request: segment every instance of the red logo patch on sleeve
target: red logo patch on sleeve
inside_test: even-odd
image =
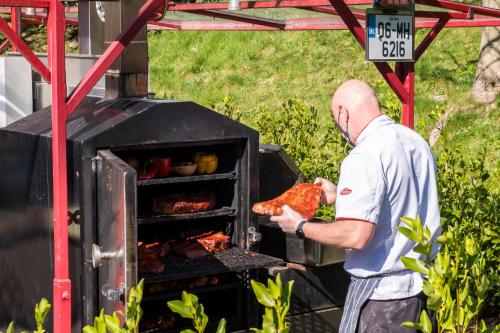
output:
[[[340,195],[347,195],[351,193],[352,191],[352,190],[348,188],[344,188],[340,193]]]

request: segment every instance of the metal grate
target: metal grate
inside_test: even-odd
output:
[[[195,260],[191,260],[180,258],[169,258],[165,260],[165,271],[157,274],[151,273],[141,275],[147,283],[189,278],[198,276],[211,275],[259,268],[278,265],[282,264],[282,260],[276,258],[245,250],[236,247],[228,250]]]
[[[147,186],[167,184],[186,183],[205,181],[220,180],[226,180],[224,179],[232,180],[236,179],[236,172],[231,172],[225,173],[206,175],[199,175],[179,177],[174,177],[162,178],[146,180],[138,180],[138,186]]]
[[[233,216],[236,214],[236,210],[228,207],[224,207],[222,208],[204,212],[193,213],[179,214],[172,214],[145,216],[143,216],[138,219],[138,224],[151,224],[171,221],[188,220],[217,217],[222,216]]]

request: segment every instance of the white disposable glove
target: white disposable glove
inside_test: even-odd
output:
[[[295,234],[297,227],[300,222],[305,220],[299,213],[295,211],[291,208],[286,205],[282,207],[283,211],[282,215],[276,216],[271,216],[271,221],[277,222],[282,230],[287,233],[291,233]]]

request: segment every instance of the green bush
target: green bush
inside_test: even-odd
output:
[[[490,282],[487,292],[487,306],[485,310],[499,311],[500,305],[500,281],[498,269],[500,265],[500,241],[499,237],[500,231],[500,195],[488,186],[489,175],[484,166],[484,152],[478,157],[466,157],[458,151],[444,151],[438,155],[438,186],[443,237],[447,238],[447,243],[452,261],[458,261],[462,266],[459,271],[465,272],[465,263],[459,256],[460,251],[466,246],[474,246],[485,260],[484,267],[482,273]]]
[[[403,326],[415,328],[425,333],[433,333],[433,325],[438,332],[467,332],[470,327],[475,326],[475,332],[492,333],[493,329],[488,329],[484,321],[478,321],[478,316],[487,295],[490,282],[484,273],[485,263],[485,252],[480,250],[470,237],[466,236],[464,246],[454,247],[455,239],[444,236],[439,237],[438,240],[442,245],[441,251],[437,254],[435,261],[430,260],[435,243],[432,239],[428,227],[423,227],[419,218],[415,219],[403,217],[404,226],[396,228],[416,244],[413,251],[425,257],[425,261],[409,257],[401,257],[406,268],[424,274],[424,281],[423,290],[427,297],[427,310],[423,310],[418,323],[404,322]],[[432,311],[436,318],[435,325],[431,321],[428,311]]]
[[[281,145],[296,163],[308,181],[313,181],[315,177],[321,177],[337,181],[340,163],[349,150],[349,146],[334,127],[333,120],[326,124],[322,124],[316,108],[305,105],[301,100],[294,99],[286,102],[274,110],[268,109],[259,109],[257,123],[261,138],[261,142]]]
[[[171,311],[180,315],[184,318],[192,319],[192,324],[196,331],[189,329],[182,330],[181,333],[204,333],[208,323],[209,319],[205,312],[203,304],[199,303],[198,298],[196,295],[183,291],[181,300],[173,300],[168,302],[167,305]],[[226,333],[226,321],[224,317],[219,321],[216,333]]]
[[[286,319],[286,316],[290,308],[292,291],[294,283],[293,280],[285,284],[282,283],[280,275],[279,273],[274,281],[268,278],[267,286],[251,279],[251,285],[258,302],[264,306],[264,312],[262,320],[262,329],[251,328],[251,331],[258,333],[288,333],[290,330],[290,326]]]

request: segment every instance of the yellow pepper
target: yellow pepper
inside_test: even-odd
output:
[[[197,172],[200,174],[211,174],[215,172],[218,166],[218,159],[216,155],[215,154],[197,153],[196,153],[193,158],[197,165]]]

